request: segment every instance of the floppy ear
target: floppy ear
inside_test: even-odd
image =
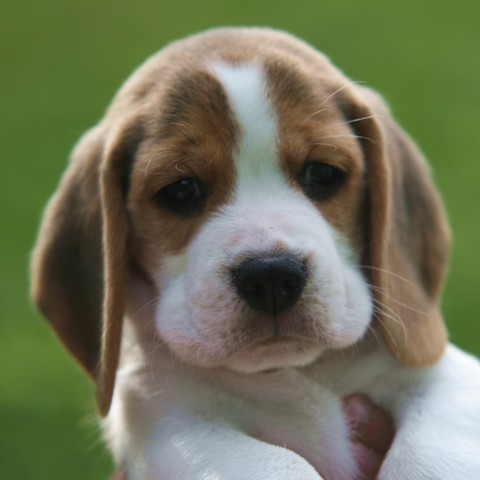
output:
[[[421,367],[433,364],[441,357],[447,342],[447,333],[440,310],[440,298],[447,266],[450,239],[450,235],[445,213],[438,194],[433,184],[428,167],[422,155],[414,144],[394,121],[381,99],[371,91],[361,88],[364,106],[353,103],[351,118],[365,119],[352,123],[362,139],[366,158],[369,202],[367,244],[364,260],[365,273],[372,285],[375,315],[387,345],[396,358],[405,365]]]
[[[74,151],[71,162],[45,212],[33,256],[32,269],[32,295],[36,304],[47,319],[65,346],[97,384],[97,402],[100,414],[107,415],[110,404],[119,356],[124,303],[124,295],[127,264],[127,246],[128,222],[125,209],[124,186],[129,160],[124,157],[132,151],[124,145],[132,140],[128,134],[117,135],[114,142],[105,143],[103,130],[98,126],[83,137]]]

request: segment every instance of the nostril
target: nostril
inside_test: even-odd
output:
[[[264,297],[267,293],[267,287],[263,284],[256,282],[258,283],[250,283],[252,284],[247,283],[243,286],[243,290],[245,293],[253,295],[259,298]]]
[[[293,292],[300,288],[302,288],[302,283],[299,279],[295,278],[297,279],[288,278],[281,286],[280,292],[283,296],[287,296],[291,294]]]
[[[282,286],[285,291],[287,292],[293,289],[298,288],[301,282],[299,278],[287,278],[284,282]]]
[[[292,305],[299,299],[306,282],[306,270],[302,261],[294,255],[285,254],[285,255],[259,257],[244,261],[233,273],[233,280],[238,293],[243,298],[255,309],[275,314]]]

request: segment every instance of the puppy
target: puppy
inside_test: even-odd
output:
[[[421,154],[392,118],[383,101],[372,91],[346,79],[322,54],[287,34],[263,29],[219,29],[171,44],[140,67],[120,90],[104,118],[79,141],[60,186],[46,209],[33,259],[33,297],[63,343],[96,383],[98,406],[111,452],[129,479],[342,480],[359,478],[339,400],[351,392],[363,392],[392,413],[398,430],[378,479],[474,479],[480,476],[480,367],[478,361],[448,344],[439,304],[448,256],[449,233],[443,209]]]

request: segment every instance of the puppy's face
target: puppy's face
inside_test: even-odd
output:
[[[199,367],[224,366],[245,372],[305,364],[314,360],[323,350],[347,347],[361,338],[375,313],[374,331],[378,331],[394,356],[404,365],[429,366],[440,358],[446,344],[446,332],[438,305],[448,258],[449,233],[444,211],[421,154],[391,116],[378,95],[349,81],[321,54],[289,35],[268,30],[235,28],[210,31],[172,44],[151,58],[124,84],[102,121],[80,140],[58,189],[45,212],[32,262],[32,293],[36,303],[68,349],[96,382],[98,406],[104,416],[108,411],[114,387],[125,314],[137,328],[139,346],[152,347],[148,335],[161,340],[175,356]]]
[[[198,69],[180,71],[160,100],[155,119],[150,116],[147,132],[136,153],[127,206],[132,225],[132,254],[136,263],[154,285],[156,293],[155,322],[159,336],[178,357],[197,366],[224,366],[246,372],[310,363],[327,348],[343,348],[359,340],[370,322],[372,311],[369,289],[359,270],[359,254],[364,246],[366,191],[364,154],[359,140],[338,106],[336,97],[316,79],[309,78],[299,67],[287,61],[270,62],[253,59],[234,63],[221,59],[211,59]]]

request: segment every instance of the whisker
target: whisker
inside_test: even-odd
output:
[[[322,143],[318,143],[314,142],[316,143],[309,143],[308,146],[322,146],[331,147],[333,148],[333,152],[336,152],[338,148],[338,146],[333,144]]]
[[[383,345],[383,342],[380,335],[372,325],[369,325],[367,328],[369,332],[372,336],[376,342],[379,346]]]
[[[381,312],[386,316],[387,316],[393,320],[394,322],[403,327],[405,327],[404,323],[396,312],[394,312],[392,308],[385,304],[385,303],[378,300],[374,299],[374,307],[381,308],[385,309]]]
[[[179,168],[183,164],[192,160],[194,160],[192,157],[188,156],[182,156],[184,157],[180,157],[173,160],[167,165],[165,167],[163,170],[165,171],[169,170],[174,164],[175,169],[181,173],[185,173],[184,171]],[[158,172],[160,173],[158,174],[162,173],[164,172]]]
[[[332,98],[343,90],[353,85],[357,84],[366,83],[363,81],[350,81],[345,84],[336,90],[331,94],[324,99],[320,106],[321,107],[324,105]]]
[[[169,125],[176,127],[181,127],[176,129],[178,131],[188,139],[196,138],[192,131],[189,127],[183,124],[175,122],[170,122]]]
[[[398,348],[398,344],[396,338],[391,332],[387,325],[382,319],[380,315],[384,313],[383,312],[375,307],[374,308],[374,317],[381,325],[384,331],[389,337],[392,341],[394,345]]]
[[[393,272],[383,268],[366,265],[359,265],[360,268],[365,269],[375,270],[384,273],[404,282],[409,285],[416,290],[418,289],[418,286],[406,278],[403,277]]]
[[[380,287],[367,283],[368,286],[373,290],[378,291],[384,294],[386,298],[398,305],[413,312],[423,315],[428,315],[428,313],[424,311],[416,309],[407,304],[403,303],[387,293],[388,291],[386,288]]]
[[[150,157],[148,160],[148,161],[145,168],[144,175],[145,176],[147,176],[147,172],[151,162],[153,158],[154,157]]]
[[[403,334],[404,340],[404,344],[406,344],[408,335],[407,334],[407,330],[405,325],[401,318],[393,312],[389,314],[385,309],[392,311],[389,307],[375,300],[373,306],[374,312],[382,315],[390,319],[395,323],[401,327]],[[397,345],[395,336],[391,334],[386,324],[382,321],[381,317],[375,316],[377,320],[381,323],[382,327],[387,331],[394,342]]]
[[[350,81],[336,90],[325,98],[319,106],[320,108],[306,118],[302,124],[302,125],[305,123],[313,117],[325,111],[329,111],[329,109],[327,108],[321,108],[325,106],[327,102],[340,92],[346,88],[353,85],[357,84],[366,83],[362,81]]]
[[[327,108],[320,108],[307,117],[302,123],[301,126],[302,126],[309,120],[315,116],[323,112],[328,112],[331,110]],[[324,103],[320,104],[323,105],[323,104]]]
[[[371,119],[377,118],[381,118],[381,115],[373,114],[372,115],[361,117],[356,118],[348,121],[334,124],[331,126],[340,126],[342,125],[355,123],[366,120]]]
[[[170,162],[165,168],[165,170],[171,169],[169,168],[174,164],[174,168],[179,172],[183,174],[184,174],[188,173],[186,171],[181,169],[180,167],[184,164],[186,163],[194,160],[194,158],[189,156],[185,156],[176,159]]]
[[[170,122],[169,124],[174,126],[178,126],[188,130],[188,127],[185,125],[180,123],[174,122]]]
[[[180,157],[175,159],[171,161],[165,166],[160,170],[154,171],[149,174],[155,176],[172,174],[172,170],[174,169],[184,175],[188,173],[187,169],[180,168],[183,164],[194,161],[196,159],[189,156]],[[152,162],[150,158],[149,163]],[[146,175],[146,169],[145,172]]]
[[[347,257],[347,259],[355,259],[357,255],[361,253],[371,246],[370,245],[374,242],[370,241],[365,245],[355,250],[351,251]],[[356,264],[358,265],[351,265],[359,269],[361,269],[362,265]]]
[[[136,318],[135,317],[146,309],[150,307],[157,301],[160,299],[160,295],[157,296],[140,307],[136,312],[132,314],[132,320]]]
[[[353,138],[363,140],[367,140],[375,144],[375,141],[369,137],[351,134],[340,134],[338,135],[331,135],[325,136],[320,138],[320,140],[332,138]]]

